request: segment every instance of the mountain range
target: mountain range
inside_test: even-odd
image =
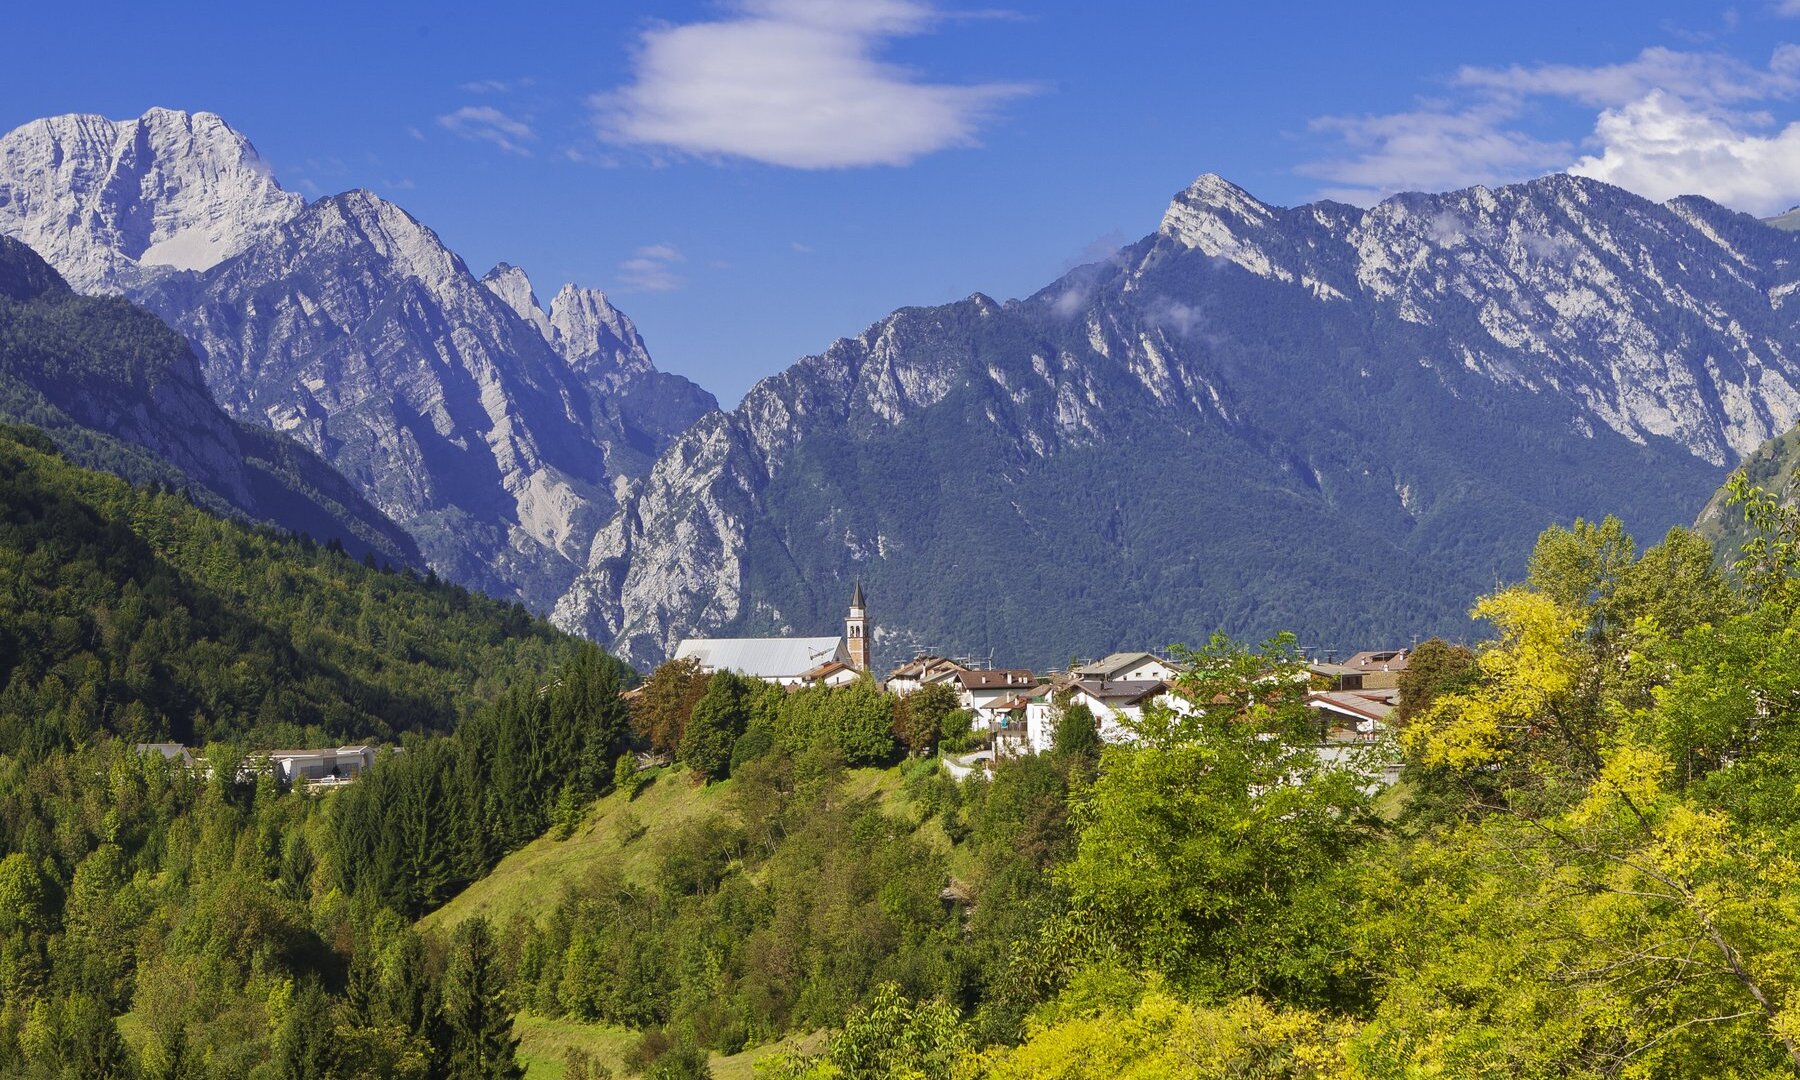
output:
[[[82,289],[121,292],[156,313],[193,343],[211,391],[231,416],[287,434],[318,454],[413,538],[431,567],[452,580],[547,611],[588,561],[590,539],[617,510],[620,486],[643,471],[669,440],[717,402],[689,381],[655,371],[631,323],[596,290],[565,289],[543,314],[521,272],[507,266],[481,280],[430,230],[399,207],[364,190],[311,201],[281,190],[252,144],[214,115],[155,109],[134,122],[68,115],[31,122],[0,138],[0,231],[29,243]]]
[[[836,625],[853,580],[868,587],[880,662],[921,648],[1045,666],[1108,649],[1293,629],[1314,648],[1393,643],[1428,633],[1466,634],[1470,599],[1521,572],[1533,536],[1550,522],[1615,512],[1643,536],[1692,519],[1730,466],[1800,417],[1800,236],[1691,196],[1656,204],[1600,182],[1560,175],[1500,188],[1396,196],[1368,209],[1328,202],[1282,209],[1208,174],[1174,197],[1154,233],[1021,299],[906,308],[759,383],[730,411],[685,379],[658,371],[632,323],[600,291],[564,285],[545,306],[523,270],[503,264],[478,278],[426,227],[396,205],[360,190],[307,202],[281,189],[248,140],[211,115],[154,110],[135,122],[58,116],[0,138],[0,231],[30,244],[84,292],[123,292],[188,338],[216,401],[237,420],[283,432],[317,454],[409,535],[439,574],[530,606],[644,664],[664,657],[682,635],[817,631]]]

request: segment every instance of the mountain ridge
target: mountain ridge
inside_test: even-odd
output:
[[[133,122],[66,116],[31,123],[0,138],[0,191],[33,195],[0,202],[0,230],[42,247],[88,291],[119,291],[154,311],[193,343],[212,393],[233,417],[290,435],[339,470],[369,501],[408,530],[435,569],[448,578],[546,610],[587,560],[592,534],[616,510],[616,498],[671,438],[717,401],[686,379],[656,371],[634,328],[603,296],[569,288],[562,328],[529,322],[482,283],[430,228],[393,203],[360,188],[307,202],[281,188],[248,141],[215,116],[158,109]],[[71,174],[113,177],[133,198],[111,198]],[[92,134],[69,145],[81,151],[81,168],[63,168],[64,131]],[[87,210],[61,215],[45,210],[44,190]],[[566,357],[555,349],[559,333],[586,350]],[[170,261],[170,244],[199,236],[182,258]],[[155,153],[118,150],[119,141],[147,143]],[[144,215],[164,224],[145,233]]]
[[[1380,635],[1471,632],[1461,613],[1469,598],[1520,572],[1535,531],[1550,521],[1618,512],[1646,534],[1689,521],[1729,464],[1800,412],[1795,312],[1781,303],[1800,274],[1800,247],[1791,236],[1697,198],[1656,204],[1598,182],[1558,176],[1504,188],[1396,197],[1366,211],[1332,202],[1277,209],[1208,174],[1173,198],[1155,233],[1020,300],[906,308],[757,384],[734,411],[707,416],[671,448],[596,541],[593,564],[558,605],[554,618],[649,663],[685,634],[783,631],[833,624],[850,577],[870,578],[887,655],[944,646],[1054,664],[1074,649],[1162,646],[1161,635],[1198,640],[1219,626],[1250,636],[1292,627],[1313,643],[1346,647]],[[1182,553],[1146,537],[1155,514],[1068,491],[1090,471],[1172,501],[1188,497],[1157,487],[1167,470],[1204,495],[1191,514],[1153,527],[1191,532],[1218,582],[1158,584]],[[891,506],[891,500],[866,456],[915,483],[909,504],[957,524],[908,549]],[[1057,515],[1110,539],[1055,575],[1030,572],[1035,559],[1055,562]],[[1110,603],[1067,581],[1087,573],[1128,579]],[[1048,512],[1036,516],[1010,495],[985,514],[965,510],[1010,485]],[[993,532],[1014,556],[996,561],[956,538]],[[969,460],[995,464],[987,490],[956,477]],[[1338,552],[1282,542],[1292,531],[1325,532]],[[955,565],[986,563],[994,583],[956,579]],[[964,448],[960,462],[913,445],[935,438]],[[1085,639],[1044,609],[1078,608]],[[1186,463],[1164,471],[1129,460],[1137,452]],[[1395,417],[1418,427],[1410,443],[1387,430]],[[1292,574],[1264,565],[1269,550],[1285,550]],[[815,504],[799,489],[808,485],[843,495]],[[1504,453],[1466,443],[1475,430]],[[1449,590],[1420,579],[1435,574],[1459,583]]]

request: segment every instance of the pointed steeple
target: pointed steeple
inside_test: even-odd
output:
[[[867,612],[864,594],[860,581],[856,581],[845,625],[845,640],[850,665],[858,671],[871,671],[871,642],[873,631]]]

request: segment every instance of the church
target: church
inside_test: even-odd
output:
[[[790,688],[812,685],[842,685],[854,681],[870,671],[873,630],[861,582],[855,583],[842,636],[825,637],[684,639],[673,656],[674,660],[696,659],[703,673],[729,671]]]

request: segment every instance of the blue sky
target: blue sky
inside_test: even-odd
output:
[[[660,367],[693,377],[731,405],[752,382],[901,306],[1033,292],[1079,261],[1152,231],[1168,198],[1202,172],[1218,172],[1267,201],[1290,204],[1328,195],[1366,203],[1389,191],[1500,182],[1572,167],[1658,197],[1692,190],[1759,214],[1800,203],[1800,45],[1800,0],[1748,0],[1735,6],[1687,2],[1331,3],[1083,2],[957,6],[920,0],[750,0],[657,4],[620,2],[506,7],[501,5],[23,5],[7,15],[7,63],[0,67],[0,128],[65,111],[132,117],[155,105],[216,112],[255,141],[284,185],[312,196],[363,186],[395,200],[438,231],[478,274],[500,259],[526,267],[544,300],[565,280],[602,287],[638,322]]]

